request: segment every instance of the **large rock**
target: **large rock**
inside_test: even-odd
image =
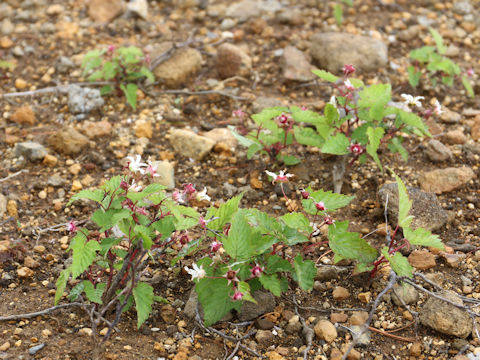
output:
[[[43,159],[47,155],[47,151],[44,146],[38,143],[34,142],[22,142],[15,145],[15,156],[22,156],[30,161],[38,161]]]
[[[153,164],[156,168],[156,172],[159,176],[154,177],[154,182],[158,183],[167,187],[167,189],[173,189],[175,186],[174,172],[174,168],[173,164],[168,161],[164,160],[165,161],[157,161]]]
[[[303,82],[311,81],[317,77],[311,71],[316,68],[311,64],[304,53],[293,46],[287,46],[284,50],[281,59],[281,63],[283,70],[283,77],[287,80]]]
[[[408,257],[408,262],[414,267],[419,270],[426,270],[432,268],[436,266],[436,263],[435,256],[430,252],[426,249],[421,249],[423,250],[414,250]]]
[[[245,77],[249,75],[252,69],[252,61],[249,55],[240,48],[232,44],[228,43],[225,43],[219,46],[215,60],[216,66],[217,71],[220,77],[224,79],[235,76],[241,76]]]
[[[433,297],[430,297],[427,301],[420,312],[420,322],[424,325],[444,334],[464,338],[468,337],[472,331],[472,320],[467,312],[441,300]],[[437,294],[459,305],[463,305],[462,301],[453,291],[443,291]]]
[[[330,321],[322,319],[322,320],[318,321],[314,328],[315,334],[317,338],[321,340],[325,340],[328,343],[330,343],[336,339],[338,335],[335,327]]]
[[[253,320],[262,315],[273,311],[276,305],[275,297],[272,293],[260,290],[253,293],[253,297],[257,302],[256,304],[252,302],[248,301],[244,301],[242,308],[238,315],[238,319],[241,321],[248,321]]]
[[[366,72],[375,71],[387,64],[388,58],[388,53],[387,46],[379,40],[364,36],[355,35],[344,33],[327,32],[314,35],[311,39],[311,54],[318,63],[320,67],[334,73],[340,73],[342,68],[345,64],[352,64],[361,72]]]
[[[445,145],[441,142],[432,138],[427,144],[426,148],[425,153],[429,159],[433,162],[441,162],[449,160],[453,158],[453,154],[451,150]]]
[[[215,141],[216,144],[224,143],[231,151],[235,150],[238,144],[238,140],[234,137],[231,130],[227,128],[215,128],[203,134],[203,136],[204,136],[211,139]]]
[[[115,18],[123,13],[125,9],[125,5],[123,0],[107,0],[109,1],[101,0],[88,0],[88,14],[91,19],[96,22],[101,23],[107,23],[111,21]]]
[[[49,137],[48,141],[50,145],[55,151],[68,155],[73,155],[77,154],[82,151],[84,147],[88,145],[88,138],[73,128],[68,126],[66,126]]]
[[[423,173],[419,178],[419,182],[423,190],[439,194],[457,189],[468,183],[475,176],[473,171],[470,167],[462,166],[464,167],[456,168],[451,167],[444,169],[439,169]]]
[[[441,228],[446,222],[448,218],[448,214],[442,207],[435,194],[425,192],[417,188],[411,187],[407,187],[407,190],[409,198],[412,202],[412,207],[409,214],[414,216],[411,226],[414,229],[421,227],[432,231]],[[388,215],[389,213],[391,223],[396,224],[398,217],[398,198],[397,183],[384,184],[379,190],[378,194],[384,206],[388,195]]]
[[[70,111],[74,114],[85,114],[93,110],[98,109],[105,103],[98,89],[95,89],[86,87],[82,87],[75,85],[70,85],[68,93],[68,106]]]
[[[177,87],[189,82],[193,79],[195,75],[200,69],[202,65],[202,57],[200,52],[191,48],[186,47],[178,50],[168,59],[157,66],[153,71],[156,78],[158,80],[168,87]]]
[[[175,129],[170,132],[170,142],[177,153],[183,156],[197,160],[201,160],[212,149],[215,144],[215,141],[209,138],[202,136],[196,134],[192,131],[181,129]]]
[[[417,290],[412,286],[408,284],[404,284],[400,285],[396,283],[393,288],[392,296],[391,297],[393,301],[397,306],[401,306],[404,304],[413,304],[417,302],[419,298],[419,294]]]

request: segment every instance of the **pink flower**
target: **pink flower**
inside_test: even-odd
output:
[[[238,117],[239,118],[243,120],[243,119],[246,114],[245,112],[240,109],[239,109],[232,111],[232,116]]]
[[[143,215],[146,216],[148,215],[146,211],[145,207],[137,207],[136,210],[138,213]]]
[[[347,90],[351,91],[355,90],[355,88],[353,84],[351,83],[349,79],[348,79],[344,81],[344,85],[347,89]]]
[[[467,74],[469,77],[473,77],[475,74],[475,73],[473,69],[474,68],[470,68],[467,70]]]
[[[310,196],[310,194],[304,189],[301,190],[301,194],[303,198],[304,199],[308,199]]]
[[[109,45],[107,49],[108,52],[113,53],[115,51],[116,47],[115,45]]]
[[[349,76],[349,75],[354,73],[356,70],[354,66],[352,65],[345,64],[342,69],[343,72],[345,76]]]
[[[196,190],[192,183],[185,183],[187,184],[183,184],[184,190],[185,193],[189,195],[190,195],[196,192]]]
[[[238,282],[239,280],[236,275],[238,272],[239,271],[232,270],[228,270],[226,274],[222,277],[224,277],[228,280],[228,284],[230,284],[232,282]]]
[[[153,177],[160,176],[160,175],[156,173],[158,166],[158,164],[156,163],[150,162],[152,161],[147,161],[148,165],[146,169],[145,170],[146,173],[151,173],[149,174]]]
[[[217,241],[213,241],[210,245],[210,248],[212,252],[216,252],[220,249],[222,245],[221,243]]]
[[[251,273],[253,277],[259,277],[263,271],[264,269],[258,265],[256,265],[251,269]]]
[[[278,175],[275,173],[265,170],[266,174],[273,178],[272,180],[272,184],[275,184],[276,182],[285,183],[289,181],[287,178],[295,176],[292,174],[285,173],[282,169]]]
[[[324,218],[324,223],[328,225],[330,225],[334,223],[335,221],[330,215],[326,215]]]
[[[172,198],[176,203],[180,203],[181,204],[185,202],[185,196],[177,189],[176,188],[172,194]]]
[[[234,295],[232,296],[232,300],[237,301],[242,299],[244,295],[244,294],[238,291],[235,291]]]
[[[67,228],[67,229],[70,233],[74,233],[78,231],[78,229],[74,221],[72,220],[68,223]]]
[[[364,148],[359,144],[351,144],[348,149],[350,152],[356,155],[359,155],[363,153],[364,152]]]
[[[199,219],[199,225],[204,229],[206,229],[206,224],[207,224],[204,218],[205,217],[200,216]]]
[[[326,209],[324,202],[320,201],[321,202],[317,202],[315,205],[316,209],[319,211],[325,211]]]

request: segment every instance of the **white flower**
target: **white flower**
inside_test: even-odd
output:
[[[133,172],[137,172],[137,171],[144,175],[145,171],[142,167],[147,167],[147,164],[142,162],[141,161],[141,155],[136,155],[135,158],[132,156],[127,157],[127,160],[129,160],[129,169]]]
[[[160,176],[161,175],[156,173],[156,172],[158,168],[158,162],[153,162],[149,160],[147,162],[148,166],[147,167],[144,171],[146,173],[150,173],[152,177]]]
[[[206,273],[202,266],[198,267],[198,265],[194,263],[193,266],[193,268],[191,269],[186,266],[184,268],[187,273],[192,276],[192,280],[205,278],[204,277],[206,276]]]
[[[445,112],[443,111],[440,103],[436,98],[434,101],[434,106],[433,113],[437,115],[440,115]]]
[[[423,96],[419,96],[415,97],[411,95],[407,94],[401,94],[401,96],[404,100],[404,102],[407,106],[411,106],[422,107],[422,105],[420,101],[422,99],[423,101],[424,97]]]
[[[207,195],[207,189],[208,188],[204,187],[204,190],[200,192],[197,192],[196,197],[197,201],[209,201],[211,200],[210,196]]]
[[[132,181],[132,183],[129,187],[128,189],[132,191],[133,191],[137,192],[142,190],[142,187],[139,185],[134,181]]]
[[[265,170],[266,174],[272,177],[272,184],[274,184],[276,182],[286,182],[290,181],[287,179],[294,176],[293,174],[285,173],[282,169],[278,175],[275,173]]]
[[[344,85],[348,90],[352,91],[356,89],[355,88],[352,83],[351,83],[349,79],[347,79],[344,81]]]
[[[329,101],[329,104],[333,105],[336,109],[337,105],[337,101],[335,96],[333,95],[332,95]]]
[[[123,233],[118,226],[119,225],[116,225],[110,229],[112,230],[114,236],[117,238],[122,238],[126,237],[126,234]]]

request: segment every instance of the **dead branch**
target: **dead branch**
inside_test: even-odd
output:
[[[59,85],[30,91],[9,93],[3,94],[0,93],[0,99],[5,98],[17,97],[34,96],[52,93],[56,92],[63,93],[68,93],[71,86],[99,86],[110,85],[114,84],[113,82],[104,81],[100,82],[93,82],[87,83],[85,82],[68,84],[64,85]]]
[[[16,172],[4,178],[0,179],[0,183],[8,180],[19,175],[24,172],[28,173],[30,171],[26,169],[22,169],[22,170]]]

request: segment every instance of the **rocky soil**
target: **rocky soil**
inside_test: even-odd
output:
[[[88,1],[6,0],[0,3],[0,59],[14,63],[14,68],[0,74],[0,316],[34,312],[52,306],[56,280],[68,256],[69,235],[65,227],[69,220],[86,221],[94,208],[84,203],[67,206],[70,197],[81,189],[98,186],[104,179],[120,172],[126,156],[138,154],[159,162],[160,181],[170,189],[191,181],[201,190],[205,185],[214,202],[221,202],[240,192],[246,192],[242,206],[256,207],[278,216],[287,211],[278,190],[268,182],[263,170],[279,170],[259,159],[246,160],[246,151],[231,135],[226,125],[238,125],[231,111],[241,109],[250,115],[272,105],[301,105],[321,112],[333,89],[317,80],[310,70],[321,67],[337,74],[345,63],[354,64],[365,83],[391,83],[396,102],[402,93],[425,96],[425,105],[438,98],[446,112],[428,122],[433,139],[407,139],[405,145],[411,154],[407,163],[385,150],[380,158],[406,182],[413,204],[414,226],[428,228],[442,238],[447,250],[409,249],[405,254],[418,273],[414,283],[450,301],[442,301],[411,285],[395,287],[380,300],[368,330],[361,337],[347,359],[480,359],[480,344],[476,322],[472,322],[480,302],[480,235],[479,214],[480,102],[467,97],[460,83],[453,87],[424,85],[412,90],[407,81],[408,52],[433,42],[427,27],[435,27],[445,39],[447,54],[465,70],[471,69],[474,88],[479,93],[480,53],[480,5],[477,1],[391,0],[354,0],[354,7],[344,7],[344,23],[338,27],[333,16],[334,1],[306,0],[242,0]],[[382,272],[371,282],[364,275],[353,276],[351,264],[333,264],[332,254],[320,246],[311,255],[319,267],[313,292],[292,290],[280,299],[258,292],[260,306],[248,308],[213,327],[231,339],[208,333],[194,321],[195,300],[188,275],[172,271],[168,259],[151,265],[148,281],[170,304],[156,304],[152,315],[138,331],[134,312],[126,314],[105,349],[105,359],[304,359],[340,359],[367,319],[372,302],[388,283],[388,272]],[[0,322],[0,359],[90,359],[94,350],[88,315],[79,308],[67,308],[42,316]],[[132,110],[121,96],[102,97],[95,85],[85,86],[80,64],[87,51],[110,46],[137,46],[149,54],[157,82],[140,86],[137,110]],[[345,180],[343,193],[356,196],[350,207],[336,217],[351,220],[351,230],[366,233],[371,244],[380,248],[385,242],[384,201],[389,194],[389,220],[395,225],[395,190],[390,184],[393,179],[370,162],[352,169]],[[332,190],[331,168],[334,160],[311,148],[296,147],[303,163],[287,170],[292,173],[292,197],[300,198],[293,190],[310,185],[316,189]]]

